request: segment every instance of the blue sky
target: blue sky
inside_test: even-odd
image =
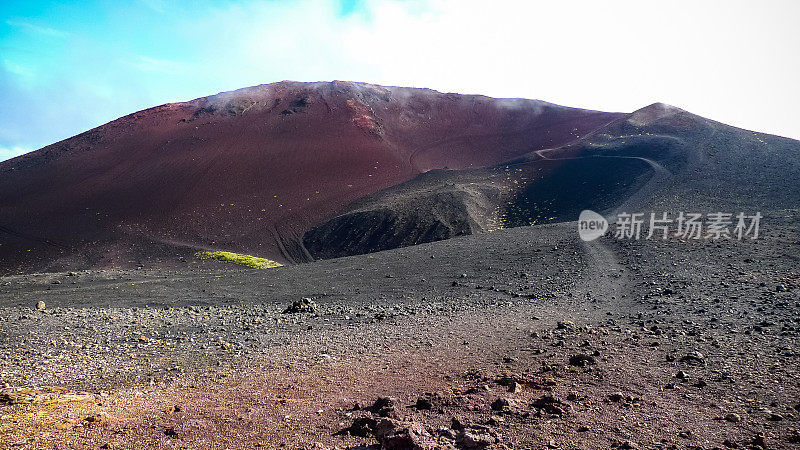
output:
[[[799,102],[800,38],[795,22],[800,15],[800,2],[787,0],[709,2],[624,0],[604,2],[585,0],[551,2],[523,1],[421,0],[173,1],[165,0],[83,1],[3,0],[0,4],[0,160],[42,147],[137,110],[172,101],[183,101],[227,90],[286,79],[309,81],[340,79],[432,88],[444,91],[535,98],[573,106],[628,112],[656,101],[664,101],[711,118],[746,128],[800,138],[800,116],[794,110]]]

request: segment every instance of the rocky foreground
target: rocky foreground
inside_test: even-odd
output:
[[[797,212],[789,211],[756,241],[620,241],[609,237],[583,244],[571,224],[520,228],[374,254],[277,269],[230,271],[211,264],[172,273],[140,270],[27,275],[0,278],[0,378],[0,446],[18,448],[566,448],[791,448],[800,444],[800,411],[797,338],[800,334]]]

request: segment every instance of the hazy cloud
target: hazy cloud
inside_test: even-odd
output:
[[[29,149],[20,147],[16,147],[10,148],[0,147],[0,162],[23,154],[32,151],[32,149]]]
[[[10,19],[6,20],[6,24],[23,30],[29,33],[51,37],[60,38],[65,38],[69,36],[68,33],[52,28],[33,24],[23,20],[18,20]]]
[[[161,13],[165,12],[165,4],[163,0],[139,0],[142,4],[156,12]]]
[[[69,137],[128,113],[135,102],[129,96],[116,92],[117,86],[110,88],[105,86],[88,83],[81,83],[69,78],[56,79],[44,85],[35,84],[31,86],[20,81],[18,76],[6,70],[0,64],[0,99],[3,106],[0,110],[0,146],[2,159],[7,159],[23,152],[37,149],[49,144]],[[145,106],[140,105],[132,107],[140,109]]]

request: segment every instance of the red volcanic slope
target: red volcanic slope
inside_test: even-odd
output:
[[[624,115],[561,107],[536,100],[504,99],[439,93],[433,90],[389,87],[347,82],[282,82],[237,90],[183,103],[168,104],[134,113],[74,137],[0,164],[0,272],[96,267],[179,264],[176,255],[186,255],[199,249],[221,249],[263,256],[280,261],[297,262],[309,259],[301,244],[303,232],[329,218],[353,200],[407,180],[424,171],[439,168],[456,169],[492,165],[538,149],[563,145]]]

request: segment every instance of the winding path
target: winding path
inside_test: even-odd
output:
[[[596,300],[598,305],[611,300],[619,306],[628,289],[626,285],[629,280],[626,271],[619,261],[617,256],[604,241],[606,236],[595,240],[587,242],[581,240],[580,244],[584,250],[588,259],[587,274],[583,277],[584,281],[578,291],[578,297],[589,301]],[[606,219],[611,222],[619,212],[635,210],[638,205],[664,181],[673,176],[672,172],[656,161],[645,157],[600,155],[559,158],[553,158],[545,155],[559,148],[549,148],[532,152],[543,160],[575,160],[591,158],[612,158],[641,160],[648,164],[653,170],[654,174],[640,189],[630,196],[607,215]],[[579,239],[576,226],[575,239]],[[602,307],[597,311],[604,311],[608,308]]]

